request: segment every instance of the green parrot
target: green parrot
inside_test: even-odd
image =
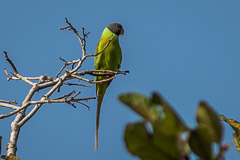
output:
[[[119,71],[122,59],[122,52],[119,44],[119,40],[118,36],[124,34],[124,31],[122,25],[118,23],[112,23],[105,28],[103,32],[99,42],[96,48],[95,53],[99,52],[105,47],[109,40],[113,37],[113,39],[109,44],[105,50],[103,52],[96,56],[94,60],[95,70],[106,70]],[[96,84],[96,93],[98,97],[97,102],[96,124],[95,139],[95,152],[98,147],[98,134],[100,115],[100,111],[103,98],[107,88],[111,82],[112,81],[107,81],[109,82],[105,82]],[[96,76],[95,80],[98,81],[110,78],[109,76]]]

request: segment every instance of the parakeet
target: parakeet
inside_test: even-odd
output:
[[[112,37],[113,35],[113,40],[111,41],[107,47],[103,52],[96,56],[94,60],[95,70],[106,70],[119,71],[122,59],[122,52],[119,44],[119,40],[118,36],[124,34],[124,31],[122,25],[118,23],[113,23],[109,25],[103,30],[103,31],[102,35],[98,44],[96,48],[95,53],[97,53],[101,51]],[[111,82],[112,81],[107,81],[109,82],[97,83],[96,86],[96,93],[98,97],[97,100],[97,106],[96,121],[95,142],[95,152],[98,147],[98,134],[100,115],[100,111],[103,98],[107,88]],[[109,78],[109,76],[96,76],[95,80],[98,81],[103,80]]]

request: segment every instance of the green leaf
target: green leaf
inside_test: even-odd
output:
[[[233,133],[233,140],[236,148],[239,153],[240,153],[240,137],[238,133]]]
[[[130,108],[140,115],[141,116],[148,121],[152,123],[153,122],[158,119],[160,119],[160,112],[161,112],[157,106],[157,105],[152,103],[150,98],[147,97],[141,94],[137,93],[125,93],[127,94],[122,94],[119,96],[119,100],[125,104]]]
[[[145,126],[145,123],[143,122],[139,122],[135,123],[127,125],[124,136],[127,149],[134,155],[146,160],[160,160],[158,159],[165,160],[178,160],[172,156],[158,147],[154,142],[153,139],[153,135],[149,133],[148,132]]]
[[[237,121],[233,119],[227,119],[224,115],[220,115],[221,119],[228,123],[238,135],[240,131],[240,123]]]
[[[189,145],[192,151],[201,158],[205,160],[210,160],[211,158],[211,152],[212,152],[211,148],[211,144],[208,139],[208,135],[205,134],[205,130],[201,128],[199,128],[197,129],[192,131],[190,135],[189,141]]]
[[[197,113],[197,121],[199,125],[199,128],[202,128],[208,136],[207,136],[210,142],[215,142],[220,143],[222,136],[222,128],[219,117],[218,116],[214,110],[205,102],[201,101],[203,102],[200,102]]]
[[[4,155],[0,156],[0,158],[2,158],[6,160],[21,160],[21,159],[13,155],[8,156]]]
[[[154,127],[155,129],[158,125],[159,132],[163,132],[167,134],[175,135],[187,130],[187,128],[186,126],[181,119],[168,103],[157,93],[153,93],[152,98],[153,103],[155,103],[163,107],[163,111],[165,115],[165,118],[157,123],[155,123]]]
[[[166,134],[163,132],[154,132],[153,135],[154,144],[160,148],[163,151],[167,153],[177,159],[182,159],[187,153],[186,149],[184,145],[186,145],[186,143],[184,144],[181,140],[180,135],[174,135]]]
[[[233,132],[233,140],[236,148],[239,153],[240,153],[240,133],[239,135],[240,129],[240,123],[237,121],[233,119],[229,119],[224,116],[225,115],[220,115],[221,119],[223,120],[231,126],[235,132],[234,134]]]
[[[190,135],[189,141],[189,145],[193,152],[201,158],[205,160],[211,160],[213,155],[212,152],[212,143],[215,142],[220,143],[222,136],[222,128],[219,117],[216,113],[207,103],[202,101],[199,105],[197,112],[197,119],[198,125],[197,129],[193,130]]]

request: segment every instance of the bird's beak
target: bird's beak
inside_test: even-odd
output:
[[[122,28],[121,27],[120,35],[123,35],[124,33],[124,29]]]

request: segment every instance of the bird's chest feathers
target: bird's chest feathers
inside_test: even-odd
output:
[[[121,63],[122,53],[121,54],[121,49],[119,45],[118,37],[114,37],[114,38],[100,55],[96,57],[97,59],[98,57],[101,62],[101,67],[105,69],[116,70],[117,70],[119,63]],[[109,37],[102,37],[102,38],[98,47],[98,52],[102,50],[107,44],[111,36],[107,36]]]

